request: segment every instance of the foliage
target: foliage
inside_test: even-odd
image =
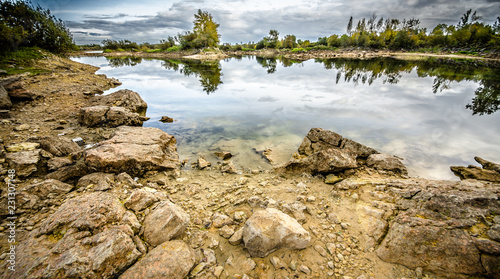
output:
[[[128,40],[119,40],[121,41],[111,40],[107,39],[102,41],[103,47],[105,50],[118,51],[130,51],[137,50],[140,48],[138,44],[136,42],[132,42]]]
[[[178,35],[180,43],[182,49],[200,49],[208,47],[217,47],[219,40],[220,35],[218,34],[218,30],[219,24],[215,23],[211,14],[205,11],[198,10],[198,13],[194,15],[195,19],[193,22],[194,26],[193,31],[188,31]]]
[[[20,48],[16,51],[9,51],[0,53],[0,69],[5,70],[8,75],[21,73],[28,72],[32,74],[36,74],[46,72],[46,70],[40,69],[33,66],[34,61],[44,58],[44,54],[42,50],[36,47],[32,47],[30,48]],[[17,67],[8,67],[13,64]]]
[[[48,11],[39,6],[33,7],[29,1],[24,0],[14,1],[10,0],[0,1],[0,52],[10,51],[14,51],[22,47],[38,47],[56,53],[60,53],[76,49],[72,36],[62,20],[58,19]]]

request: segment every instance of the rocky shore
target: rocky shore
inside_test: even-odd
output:
[[[443,59],[465,59],[479,61],[485,63],[491,63],[497,66],[500,61],[500,56],[498,52],[494,52],[482,53],[478,56],[444,52],[438,53],[413,52],[380,50],[366,50],[354,48],[347,48],[349,49],[297,51],[269,49],[246,51],[225,51],[203,52],[194,51],[164,52],[151,53],[143,52],[132,52],[128,51],[120,52],[101,53],[91,52],[80,52],[73,54],[77,56],[96,56],[119,57],[135,57],[165,59],[184,59],[207,60],[220,60],[232,57],[237,57],[247,55],[251,55],[266,58],[274,58],[281,57],[301,61],[312,59],[352,58],[359,59],[367,59],[381,57],[387,57],[405,60],[419,60],[432,58]]]
[[[0,247],[0,273],[3,278],[355,278],[500,278],[500,165],[476,157],[481,166],[451,167],[461,181],[438,181],[408,177],[406,168],[397,157],[385,154],[331,131],[313,127],[288,162],[269,171],[238,169],[228,152],[216,152],[220,162],[213,166],[201,157],[191,168],[179,159],[175,137],[155,128],[143,128],[147,106],[138,93],[126,89],[101,97],[103,91],[120,84],[118,80],[94,74],[97,68],[47,54],[38,64],[46,72],[36,75],[9,76],[0,80],[1,114],[0,173],[4,182],[0,194]]]

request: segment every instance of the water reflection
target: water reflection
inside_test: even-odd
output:
[[[221,78],[222,76],[222,68],[219,61],[210,61],[188,60],[163,60],[161,66],[169,70],[174,70],[179,72],[186,76],[194,76],[198,78],[203,89],[207,94],[213,93],[217,90],[219,85],[223,83]]]
[[[472,114],[477,115],[492,114],[500,108],[500,72],[498,68],[477,66],[476,62],[439,59],[432,59],[420,61],[407,61],[395,59],[371,59],[367,60],[347,59],[335,59],[323,60],[317,59],[316,62],[324,64],[326,69],[337,69],[336,83],[338,83],[344,75],[344,81],[351,82],[357,85],[359,83],[371,85],[376,79],[382,79],[384,83],[397,84],[402,77],[402,73],[411,73],[414,69],[419,77],[434,77],[432,91],[436,94],[445,90],[450,90],[453,82],[472,81],[477,82],[479,85],[475,92],[475,96],[471,103],[467,104],[466,108],[472,110]]]
[[[486,67],[473,61],[444,59],[433,59],[413,61],[385,58],[376,58],[364,60],[356,59],[316,59],[315,62],[323,64],[326,70],[336,70],[336,85],[342,80],[356,85],[361,84],[371,85],[375,80],[380,79],[383,84],[396,84],[401,81],[404,73],[408,74],[415,71],[420,78],[429,77],[434,78],[432,87],[432,91],[436,94],[452,88],[452,84],[467,81],[477,82],[479,86],[475,91],[475,97],[465,107],[471,110],[473,115],[479,115],[492,114],[500,109],[500,72],[497,67]],[[217,91],[222,81],[222,69],[220,61],[180,60],[171,59],[162,61],[162,66],[167,69],[176,71],[186,76],[194,76],[198,78],[201,86],[207,94]],[[304,62],[283,57],[271,58],[255,57],[256,62],[261,66],[266,69],[268,74],[276,73],[278,64],[284,67],[303,64]],[[141,57],[105,57],[111,67],[135,66],[143,62]],[[241,60],[242,56],[233,59]]]
[[[141,63],[143,59],[140,57],[130,57],[126,56],[128,57],[106,57],[107,60],[110,66],[114,68],[122,67],[127,66],[135,66]]]
[[[119,61],[136,66],[130,67],[116,67],[103,57],[84,57],[75,60],[101,67],[99,72],[118,79],[124,84],[114,90],[126,88],[139,92],[149,106],[147,116],[152,118],[144,126],[159,128],[177,137],[180,158],[195,161],[200,154],[215,163],[214,150],[231,151],[235,165],[247,168],[271,168],[255,150],[271,149],[281,159],[288,160],[311,127],[318,127],[335,131],[347,137],[372,147],[382,152],[403,157],[412,175],[420,175],[428,178],[451,179],[455,177],[449,170],[449,165],[467,165],[473,163],[473,156],[481,156],[493,161],[500,161],[500,152],[497,141],[500,136],[500,113],[494,113],[498,108],[498,73],[492,68],[449,62],[412,62],[389,59],[357,60],[321,60],[297,61],[282,59],[259,59],[249,56],[207,63],[198,61],[143,59]],[[158,121],[164,114],[177,120],[167,124]],[[217,90],[217,94],[205,95]]]

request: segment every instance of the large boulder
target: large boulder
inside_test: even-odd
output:
[[[274,208],[268,208],[265,210],[258,211],[251,216],[246,222],[243,229],[243,240],[245,247],[249,252],[252,257],[264,257],[276,250],[281,248],[296,249],[304,249],[309,243],[311,239],[309,234],[296,220],[284,213]]]
[[[337,149],[330,148],[330,149],[323,150],[316,152],[311,155],[297,159],[295,159],[287,163],[285,169],[289,172],[307,172],[315,174],[318,173],[331,173],[340,172],[347,169],[352,169],[357,167],[356,157],[352,153]]]
[[[384,261],[404,265],[411,269],[419,267],[426,271],[450,278],[459,278],[467,276],[481,276],[491,278],[498,278],[497,268],[492,262],[500,263],[500,244],[494,234],[496,227],[494,217],[500,214],[500,185],[487,182],[474,181],[468,180],[458,182],[452,181],[430,181],[419,179],[407,179],[388,182],[385,193],[393,193],[399,210],[389,223],[387,234],[380,236],[382,240],[376,251],[377,255]],[[490,237],[489,241],[483,237]]]
[[[189,216],[182,208],[167,200],[160,203],[151,213],[147,215],[144,221],[144,237],[147,242],[153,246],[157,246],[166,241],[168,241],[180,236],[186,229],[190,221]]]
[[[293,172],[306,172],[314,174],[320,173],[323,174],[338,173],[348,169],[353,169],[365,164],[368,157],[375,154],[379,154],[379,152],[369,147],[363,145],[354,141],[343,137],[337,133],[319,128],[312,128],[309,132],[299,147],[298,152],[291,161],[278,167],[278,171]]]
[[[129,111],[139,113],[140,115],[144,115],[147,109],[147,103],[142,99],[138,93],[127,89],[123,89],[107,95],[101,96],[95,96],[91,98],[88,102],[88,106],[94,106],[123,107],[129,110]]]
[[[115,132],[111,139],[101,142],[95,147],[86,151],[84,155],[86,164],[93,170],[97,171],[119,173],[126,172],[132,175],[140,175],[148,171],[155,170],[172,170],[180,167],[180,163],[176,146],[176,141],[174,137],[156,128],[144,128],[140,127],[120,126]]]
[[[165,278],[182,279],[186,277],[194,265],[195,263],[195,253],[189,246],[182,241],[178,240],[165,242],[153,249],[119,277],[121,279]]]
[[[90,127],[115,127],[123,125],[134,126],[142,126],[143,122],[147,120],[148,118],[141,116],[137,113],[132,112],[126,108],[122,107],[96,106],[91,107],[87,107],[81,108],[79,112],[78,119],[79,123],[83,126]]]
[[[117,198],[110,194],[101,192],[97,192],[73,198],[61,205],[56,211],[40,224],[39,228],[31,232],[26,239],[19,244],[16,253],[16,261],[23,264],[17,265],[15,272],[3,268],[3,278],[114,278],[120,274],[137,260],[141,254],[137,248],[133,230],[130,225],[126,210]]]

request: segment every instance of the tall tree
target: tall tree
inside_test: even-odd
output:
[[[220,35],[219,35],[217,30],[220,25],[215,22],[211,14],[207,12],[200,9],[196,15],[195,13],[194,27],[193,31],[196,35],[196,39],[201,47],[215,47],[219,43],[219,39]]]
[[[350,36],[352,33],[353,21],[353,17],[351,16],[348,23],[346,30],[348,35]]]

